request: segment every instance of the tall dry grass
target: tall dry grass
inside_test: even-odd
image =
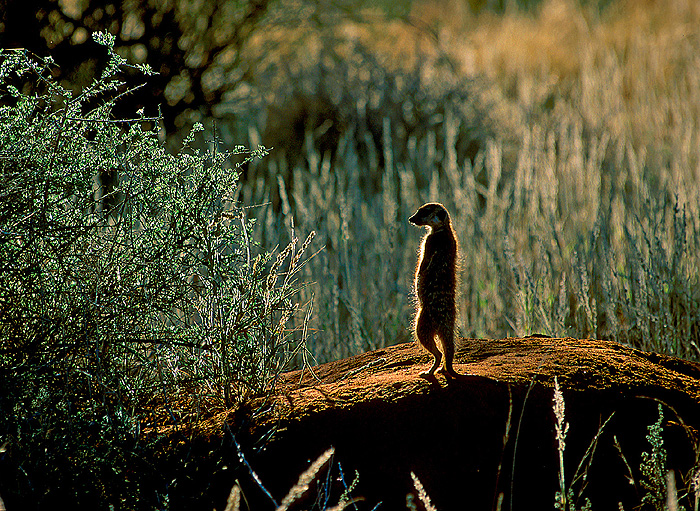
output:
[[[303,268],[305,278],[316,283],[305,291],[315,298],[309,349],[319,362],[410,339],[412,277],[420,235],[405,219],[425,201],[441,201],[450,209],[461,244],[459,326],[462,336],[497,337],[534,333],[615,339],[645,349],[699,359],[700,316],[697,269],[700,265],[699,211],[700,9],[695,2],[614,2],[605,8],[584,7],[570,0],[551,0],[528,12],[507,8],[505,14],[454,15],[453,2],[415,3],[412,16],[430,30],[392,25],[382,33],[372,23],[343,19],[315,36],[304,57],[289,53],[288,97],[302,103],[307,110],[304,139],[293,156],[285,145],[264,165],[249,168],[239,195],[247,203],[273,203],[259,212],[257,234],[265,246],[285,242],[278,239],[280,218],[301,232],[316,231],[323,250]],[[266,141],[265,121],[247,124],[248,144]],[[310,115],[320,97],[326,106]],[[414,37],[412,58],[403,59]],[[331,144],[322,138],[333,132]]]

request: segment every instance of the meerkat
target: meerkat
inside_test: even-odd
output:
[[[414,324],[414,334],[419,343],[434,356],[434,363],[430,369],[421,373],[421,376],[432,376],[438,368],[444,356],[444,366],[439,371],[453,377],[458,376],[453,367],[454,349],[454,332],[456,313],[455,295],[456,291],[456,273],[458,244],[449,213],[441,203],[427,203],[418,209],[416,213],[409,218],[409,222],[417,226],[425,226],[430,229],[421,242],[415,276],[415,291],[417,298],[417,309]],[[436,336],[440,339],[441,350],[436,343]]]

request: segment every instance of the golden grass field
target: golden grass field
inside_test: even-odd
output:
[[[407,16],[389,19],[377,12],[323,14],[316,25],[287,14],[254,35],[243,54],[268,81],[258,86],[271,105],[263,121],[247,126],[248,143],[274,146],[269,162],[245,174],[240,196],[246,204],[274,202],[257,213],[264,246],[281,245],[279,225],[293,223],[298,238],[317,230],[316,247],[326,247],[305,266],[306,298],[314,300],[309,351],[319,360],[328,360],[409,339],[412,309],[411,282],[420,233],[405,220],[423,201],[441,201],[451,211],[461,243],[460,330],[463,335],[493,337],[539,333],[612,339],[685,357],[698,358],[698,252],[700,62],[700,5],[690,1],[619,1],[600,8],[568,0],[549,0],[527,10],[511,6],[499,13],[484,8],[478,15],[459,1],[414,2]]]

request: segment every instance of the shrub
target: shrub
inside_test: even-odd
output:
[[[10,452],[5,467],[13,466],[17,492],[40,501],[52,497],[50,488],[59,488],[71,498],[86,493],[103,503],[112,499],[103,483],[116,475],[125,489],[130,485],[121,472],[131,465],[141,429],[154,421],[178,424],[208,407],[236,406],[250,394],[267,391],[291,354],[303,347],[303,338],[286,328],[288,319],[299,312],[297,271],[313,233],[300,248],[296,238],[275,258],[257,248],[251,235],[253,221],[235,199],[239,164],[266,154],[266,149],[221,151],[214,139],[207,150],[195,149],[196,125],[177,154],[167,153],[158,137],[158,118],[113,119],[111,111],[119,99],[134,90],[121,79],[126,63],[113,50],[114,36],[99,33],[94,38],[108,49],[109,61],[99,79],[76,95],[51,80],[53,62],[21,50],[0,52],[0,197],[0,370],[2,379],[0,433]],[[146,65],[135,68],[146,75],[152,72]]]

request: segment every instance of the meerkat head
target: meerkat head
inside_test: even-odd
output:
[[[417,226],[427,226],[434,230],[446,226],[450,225],[450,218],[449,214],[442,204],[436,203],[427,203],[420,207],[414,215],[409,218],[409,222]]]

